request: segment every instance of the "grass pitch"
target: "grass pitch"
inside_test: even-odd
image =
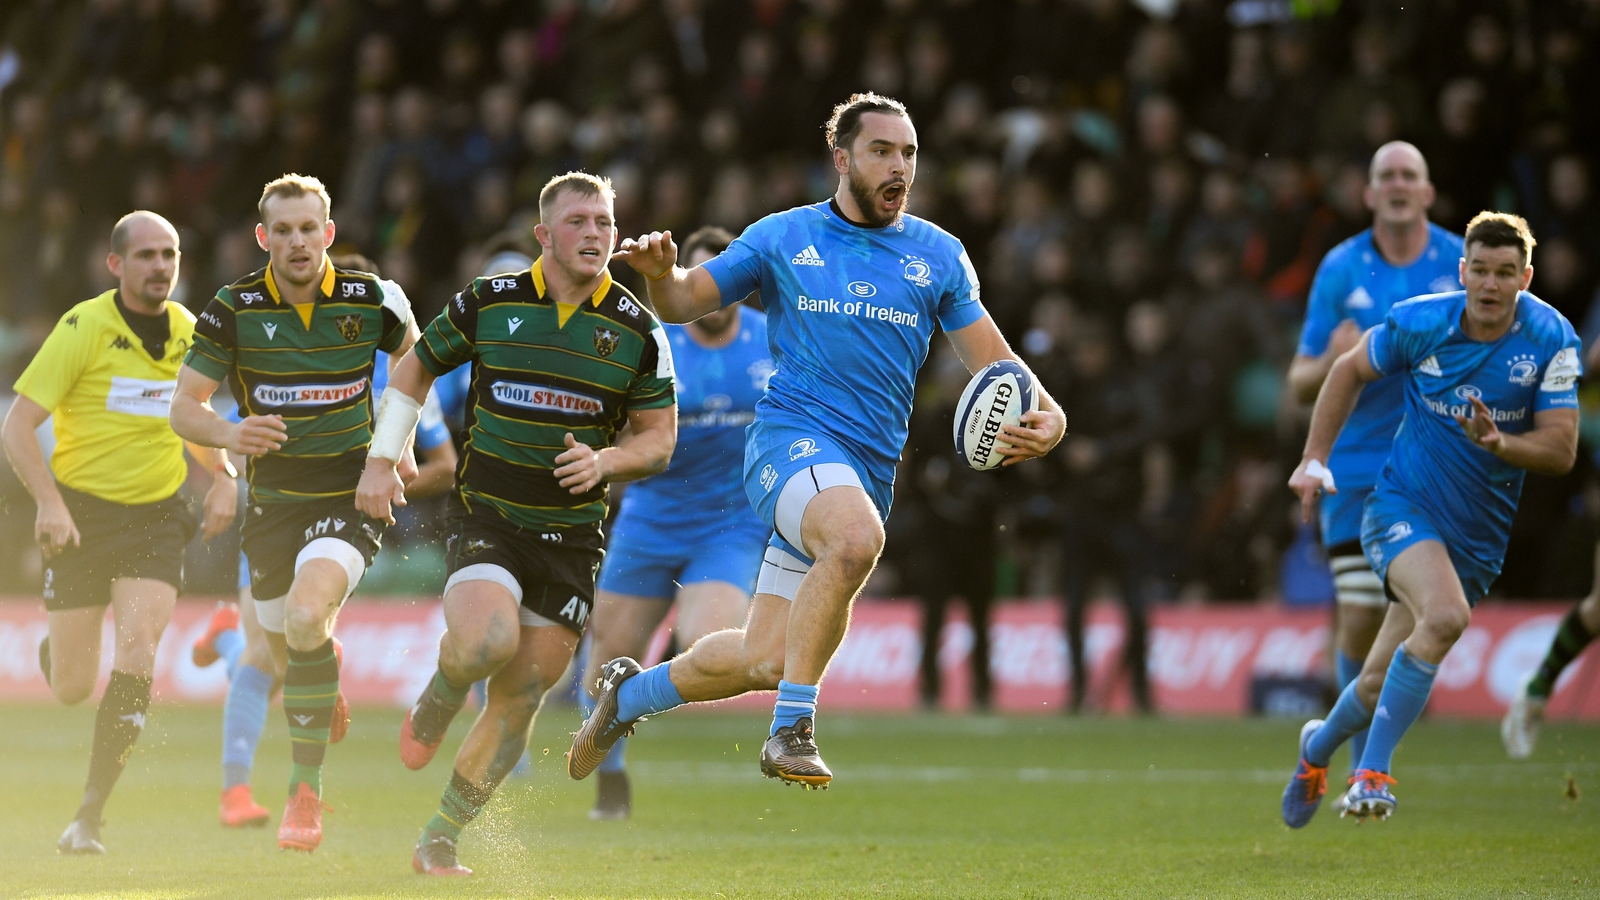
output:
[[[275,813],[269,829],[230,832],[216,825],[220,710],[157,707],[107,812],[105,858],[58,858],[53,845],[80,798],[94,711],[14,705],[0,710],[0,896],[107,898],[634,897],[1335,897],[1596,896],[1600,891],[1600,797],[1581,794],[1600,789],[1600,728],[1559,724],[1547,728],[1535,760],[1507,763],[1491,723],[1423,722],[1397,756],[1399,810],[1393,822],[1357,826],[1324,809],[1307,829],[1292,833],[1278,822],[1279,795],[1292,765],[1298,721],[822,715],[819,740],[837,776],[832,791],[807,793],[759,778],[756,760],[767,721],[742,714],[676,713],[648,722],[630,748],[636,814],[626,824],[588,821],[594,786],[567,780],[561,756],[578,717],[567,709],[546,712],[533,739],[534,774],[508,782],[462,840],[461,859],[479,873],[470,880],[425,879],[410,873],[411,847],[436,804],[465,715],[432,765],[418,774],[402,768],[396,749],[400,712],[358,708],[349,738],[327,754],[325,842],[314,856],[278,852],[273,841],[289,762],[283,714],[274,706],[255,771],[256,796]],[[1581,797],[1568,797],[1569,776]]]

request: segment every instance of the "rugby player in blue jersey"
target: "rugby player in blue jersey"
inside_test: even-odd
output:
[[[1373,226],[1339,244],[1324,257],[1313,282],[1298,352],[1287,377],[1300,402],[1313,403],[1335,360],[1352,347],[1365,331],[1384,322],[1392,305],[1412,297],[1459,289],[1460,237],[1427,221],[1435,194],[1422,153],[1409,143],[1396,141],[1381,146],[1372,158],[1364,200],[1374,215]],[[1341,691],[1358,675],[1382,623],[1388,603],[1381,584],[1362,554],[1360,541],[1362,509],[1375,484],[1404,412],[1404,380],[1386,377],[1365,387],[1324,464],[1332,473],[1340,490],[1321,501],[1320,531],[1335,578],[1337,605],[1335,646],[1337,686]],[[1351,767],[1360,761],[1365,742],[1364,730],[1351,737]]]
[[[680,647],[689,647],[707,634],[738,627],[744,622],[771,529],[752,511],[743,486],[744,429],[755,419],[755,408],[773,371],[764,314],[737,302],[688,324],[665,326],[673,357],[679,411],[677,444],[668,471],[629,486],[613,528],[599,578],[586,687],[594,685],[602,663],[613,658],[643,656],[654,632],[676,600],[675,638]],[[626,739],[618,740],[599,767],[597,801],[589,816],[596,819],[625,819],[631,811],[631,792],[623,758]],[[692,233],[679,250],[691,268],[711,259],[731,245],[733,234],[711,226]]]
[[[1556,310],[1525,291],[1532,278],[1533,237],[1521,217],[1485,212],[1469,222],[1459,277],[1466,290],[1419,297],[1394,306],[1384,324],[1374,328],[1334,363],[1317,401],[1302,461],[1289,481],[1309,514],[1320,491],[1337,492],[1337,484],[1321,468],[1365,385],[1390,374],[1405,379],[1406,413],[1377,485],[1364,506],[1362,547],[1392,602],[1360,676],[1343,691],[1326,721],[1312,720],[1302,729],[1298,766],[1283,794],[1282,817],[1293,828],[1310,820],[1325,790],[1329,759],[1339,744],[1370,724],[1367,744],[1346,795],[1344,815],[1385,818],[1396,808],[1391,767],[1394,750],[1427,701],[1439,664],[1470,622],[1471,609],[1498,576],[1526,470],[1555,476],[1569,471],[1575,460],[1578,418],[1576,384],[1581,372],[1579,341],[1571,325]]]
[[[832,779],[813,738],[818,685],[845,632],[852,604],[881,552],[895,466],[906,439],[915,378],[936,327],[943,328],[966,367],[973,372],[998,359],[1018,360],[980,302],[977,276],[961,243],[935,225],[905,213],[916,172],[917,133],[901,103],[871,93],[855,95],[834,109],[825,134],[840,181],[831,200],[768,216],[747,229],[725,252],[696,269],[681,268],[671,233],[654,233],[623,242],[616,255],[647,277],[650,297],[666,322],[689,322],[759,291],[767,314],[774,373],[745,437],[744,471],[746,495],[774,534],[765,553],[746,627],[708,635],[678,658],[643,672],[631,658],[612,659],[603,669],[594,712],[585,720],[568,755],[569,775],[582,779],[598,766],[615,742],[644,717],[689,702],[716,700],[758,690],[778,690],[772,725],[760,757],[763,775],[821,788]],[[1061,441],[1066,417],[1041,386],[1041,408],[1005,429],[1007,465],[1043,455]]]

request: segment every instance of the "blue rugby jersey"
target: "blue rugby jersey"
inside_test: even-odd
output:
[[[744,430],[754,419],[756,407],[775,368],[768,347],[767,317],[757,310],[740,307],[738,334],[728,346],[708,349],[696,342],[682,325],[664,325],[673,353],[675,388],[679,411],[677,443],[668,470],[627,487],[620,515],[627,523],[667,529],[666,534],[715,530],[759,522],[746,497],[743,484]]]
[[[1370,228],[1346,240],[1328,252],[1319,267],[1312,286],[1298,352],[1307,356],[1319,356],[1326,351],[1332,333],[1344,319],[1353,319],[1364,332],[1383,323],[1394,304],[1416,296],[1459,290],[1458,266],[1462,253],[1462,237],[1429,223],[1430,241],[1420,257],[1407,267],[1389,265],[1375,245]],[[1363,504],[1378,478],[1403,415],[1405,390],[1402,379],[1388,378],[1366,385],[1326,464],[1334,474],[1339,493],[1323,498],[1320,508],[1323,542],[1327,547],[1359,539]]]
[[[889,485],[906,437],[916,378],[936,326],[950,332],[974,323],[983,316],[976,273],[959,240],[931,223],[908,214],[891,226],[872,228],[850,223],[831,200],[770,215],[750,226],[725,252],[703,265],[718,285],[725,306],[758,289],[768,316],[769,344],[776,369],[756,412],[761,419],[775,414],[812,423],[859,454],[873,477]]]
[[[1369,360],[1379,374],[1401,376],[1406,390],[1405,416],[1376,489],[1380,495],[1392,491],[1432,516],[1432,524],[1446,534],[1455,552],[1483,560],[1502,560],[1526,472],[1472,443],[1452,416],[1471,413],[1470,397],[1479,397],[1490,410],[1502,432],[1519,435],[1533,429],[1535,414],[1548,409],[1577,407],[1577,383],[1581,373],[1580,343],[1572,326],[1556,310],[1528,292],[1520,293],[1513,327],[1496,342],[1482,343],[1464,336],[1460,324],[1467,296],[1464,291],[1415,298],[1394,306],[1386,322],[1369,334]]]

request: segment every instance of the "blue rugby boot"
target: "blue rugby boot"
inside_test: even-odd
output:
[[[1346,807],[1340,817],[1355,816],[1360,823],[1370,816],[1381,821],[1387,819],[1397,807],[1397,800],[1388,788],[1397,781],[1387,773],[1364,769],[1359,769],[1351,779],[1351,786],[1346,796]]]
[[[1314,816],[1327,789],[1327,766],[1312,766],[1306,759],[1306,746],[1310,738],[1324,724],[1322,719],[1314,719],[1307,722],[1302,728],[1299,741],[1299,755],[1295,772],[1285,788],[1282,798],[1282,816],[1285,824],[1292,828],[1303,828]]]

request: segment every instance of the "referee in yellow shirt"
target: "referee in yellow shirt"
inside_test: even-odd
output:
[[[158,641],[169,621],[181,585],[183,552],[197,525],[177,492],[188,474],[183,443],[166,421],[179,367],[192,341],[195,317],[169,298],[179,273],[179,238],[169,221],[142,210],[123,217],[113,228],[107,264],[120,287],[75,306],[61,319],[15,385],[16,398],[0,428],[5,454],[38,505],[35,534],[46,562],[44,592],[50,632],[40,651],[41,665],[56,697],[70,706],[90,696],[98,676],[105,606],[114,611],[116,643],[111,678],[98,710],[87,786],[80,808],[57,844],[61,853],[101,853],[101,811],[144,725]],[[191,452],[215,473],[206,501],[206,539],[222,532],[234,518],[237,496],[234,472],[221,451],[191,446]],[[34,431],[53,414],[56,447],[47,467]]]

